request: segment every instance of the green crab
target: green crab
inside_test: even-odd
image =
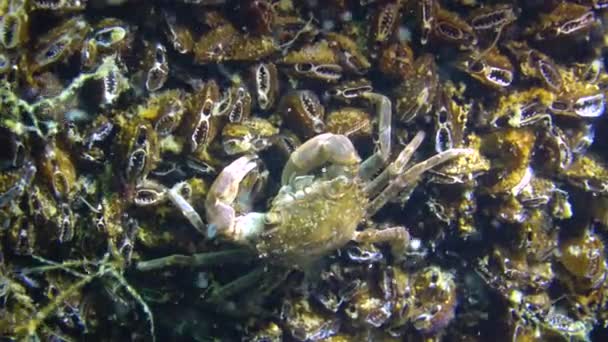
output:
[[[205,301],[214,304],[225,303],[228,298],[265,279],[267,293],[281,282],[279,278],[284,277],[292,270],[297,269],[305,271],[320,258],[346,246],[351,240],[361,244],[389,242],[394,253],[403,253],[409,244],[410,236],[405,227],[399,226],[377,229],[369,219],[390,200],[399,195],[403,190],[414,186],[422,174],[438,165],[459,157],[475,153],[470,149],[451,148],[410,166],[409,161],[424,139],[424,132],[417,133],[392,162],[388,163],[391,153],[391,127],[392,105],[388,97],[369,92],[359,96],[375,105],[379,122],[378,149],[368,158],[363,161],[346,135],[327,133],[314,136],[293,151],[283,169],[280,189],[271,201],[267,212],[252,212],[253,203],[265,183],[259,157],[254,154],[241,156],[223,169],[211,186],[205,200],[206,226],[195,210],[180,194],[181,182],[168,189],[148,181],[139,188],[141,205],[148,205],[167,198],[175,205],[197,230],[207,237],[231,241],[246,247],[228,250],[190,255],[175,255],[139,262],[136,268],[141,271],[151,271],[174,266],[203,267],[218,263],[238,262],[252,252],[264,261],[261,266],[233,281],[212,289],[206,296]]]
[[[258,158],[255,154],[240,157],[224,168],[212,185],[207,195],[205,204],[208,227],[207,235],[248,245],[254,249],[259,256],[275,264],[302,269],[319,258],[345,246],[350,241],[370,243],[387,242],[405,247],[409,242],[409,234],[403,226],[384,229],[369,228],[358,231],[360,224],[368,219],[405,188],[413,186],[422,174],[431,168],[460,156],[472,153],[469,149],[449,149],[414,165],[407,164],[424,139],[424,132],[419,132],[413,139],[386,168],[382,170],[390,156],[390,142],[391,102],[384,96],[368,92],[364,97],[376,104],[380,122],[379,149],[368,159],[363,162],[351,141],[344,135],[326,133],[315,136],[304,143],[293,152],[283,169],[280,189],[271,202],[268,212],[242,212],[238,210],[242,196],[241,182],[251,173],[258,169]]]

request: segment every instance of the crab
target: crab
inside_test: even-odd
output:
[[[292,152],[282,171],[280,189],[272,199],[267,212],[252,212],[255,200],[261,192],[265,179],[260,158],[254,154],[243,155],[225,167],[213,182],[205,198],[206,224],[182,194],[183,183],[178,183],[170,189],[148,179],[138,186],[135,204],[141,206],[153,205],[168,199],[206,239],[216,239],[233,242],[242,246],[237,249],[186,256],[172,256],[139,262],[136,268],[141,271],[150,271],[177,265],[196,265],[214,263],[239,262],[245,250],[247,255],[255,254],[263,260],[261,266],[227,284],[215,287],[206,295],[206,302],[221,305],[229,298],[263,280],[266,293],[279,284],[293,270],[307,271],[316,261],[344,247],[351,241],[365,245],[373,243],[389,243],[393,254],[398,258],[406,252],[410,239],[408,231],[402,226],[378,228],[371,219],[386,203],[413,187],[426,171],[456,158],[473,154],[474,150],[463,148],[448,149],[412,166],[409,161],[423,141],[425,133],[419,131],[390,164],[391,153],[391,130],[392,104],[386,96],[371,92],[359,94],[360,99],[369,101],[376,106],[378,121],[378,148],[368,159],[362,160],[349,138],[342,134],[325,133],[314,136]]]
[[[239,184],[260,165],[258,156],[254,154],[242,156],[223,169],[212,185],[206,198],[207,235],[243,244],[253,248],[259,256],[273,263],[291,268],[302,269],[321,257],[341,248],[351,241],[366,243],[389,242],[394,245],[406,247],[409,241],[409,234],[404,227],[358,229],[362,223],[367,221],[390,200],[401,193],[405,188],[412,187],[424,172],[440,164],[472,152],[468,149],[449,149],[411,166],[407,163],[424,139],[424,132],[417,133],[413,139],[384,170],[390,156],[391,145],[390,141],[391,103],[385,96],[374,93],[366,93],[363,97],[376,104],[379,118],[379,149],[364,162],[347,136],[338,134],[326,133],[315,136],[304,143],[291,154],[282,172],[280,189],[271,202],[267,212],[239,212],[238,207],[243,197]]]

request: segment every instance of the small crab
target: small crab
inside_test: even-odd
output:
[[[405,188],[412,187],[422,174],[431,168],[460,156],[470,154],[468,149],[449,149],[412,166],[407,163],[424,139],[424,133],[419,132],[386,169],[382,170],[390,155],[390,132],[391,102],[384,96],[373,93],[365,93],[365,98],[376,104],[380,120],[380,148],[369,159],[362,161],[351,141],[345,135],[326,133],[312,137],[293,152],[283,169],[280,190],[270,203],[268,212],[239,212],[236,206],[241,198],[240,183],[251,172],[258,168],[258,158],[255,154],[240,157],[223,169],[212,185],[207,195],[205,206],[208,225],[207,236],[215,236],[253,247],[257,254],[271,263],[291,268],[302,269],[319,258],[345,246],[349,241],[364,242],[389,242],[395,247],[405,247],[409,241],[409,234],[404,227],[394,227],[381,230],[374,228],[356,229]]]

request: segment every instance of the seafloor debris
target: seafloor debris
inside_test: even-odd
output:
[[[539,1],[357,0],[304,1],[288,0],[2,0],[0,4],[0,332],[1,340],[363,341],[572,341],[605,340],[608,333],[608,271],[605,242],[608,232],[608,144],[601,138],[608,127],[605,112],[608,93],[606,2],[601,0]]]

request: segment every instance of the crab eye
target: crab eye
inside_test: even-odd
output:
[[[280,216],[277,214],[273,212],[272,212],[265,214],[263,219],[265,225],[270,226],[275,225],[280,222]]]
[[[330,186],[326,189],[325,193],[328,198],[334,200],[342,198],[345,194],[345,189],[351,184],[346,176],[338,176],[331,182]]]

